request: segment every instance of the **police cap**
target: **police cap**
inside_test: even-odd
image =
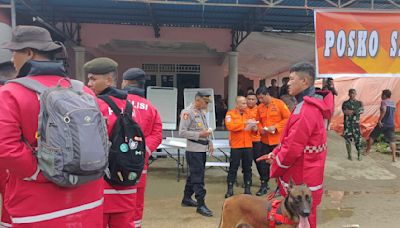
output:
[[[123,73],[123,79],[126,80],[132,80],[141,81],[145,80],[146,76],[145,72],[142,69],[138,68],[131,68],[129,69]]]

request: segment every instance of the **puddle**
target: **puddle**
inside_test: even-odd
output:
[[[346,208],[342,208],[328,209],[323,209],[318,211],[319,215],[320,213],[321,223],[325,223],[329,221],[333,220],[337,218],[347,218],[351,217],[354,213],[354,208],[350,207]]]

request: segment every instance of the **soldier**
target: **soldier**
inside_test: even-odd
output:
[[[355,89],[350,89],[348,93],[349,99],[342,104],[342,110],[344,114],[344,130],[343,137],[345,138],[347,151],[349,160],[352,160],[351,151],[351,142],[353,139],[358,153],[358,160],[361,161],[361,152],[362,142],[360,130],[360,114],[364,111],[362,102],[355,99],[357,94]]]
[[[204,179],[206,156],[207,150],[211,155],[214,149],[212,142],[209,137],[211,133],[208,126],[204,111],[207,107],[210,100],[210,94],[202,91],[197,93],[195,96],[195,100],[194,104],[184,109],[181,114],[179,130],[179,135],[187,139],[187,145],[185,155],[189,169],[189,173],[187,177],[184,193],[184,196],[181,205],[184,207],[197,207],[197,213],[207,217],[213,216],[213,212],[205,206],[205,199],[206,191],[204,188]],[[192,200],[193,193],[195,193],[196,201]]]

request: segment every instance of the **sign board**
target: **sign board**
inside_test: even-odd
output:
[[[196,93],[200,91],[205,91],[211,94],[210,98],[212,102],[208,104],[208,108],[206,113],[206,117],[208,122],[209,127],[213,129],[214,130],[216,129],[216,125],[215,108],[214,93],[213,89],[209,88],[186,88],[188,89],[184,89],[184,102],[185,108],[192,104],[194,102]]]
[[[6,42],[9,42],[11,39],[11,28],[9,25],[0,22],[0,45],[1,45]],[[0,48],[0,63],[3,63],[11,60],[11,51],[4,49]]]
[[[343,11],[339,12],[318,10],[314,13],[316,56],[317,77],[338,77],[342,76],[353,77],[400,77],[400,12],[391,11],[379,12],[378,11],[370,12],[353,11],[349,12]]]
[[[175,130],[177,126],[177,89],[169,87],[164,87],[149,86],[147,89],[147,99],[150,100],[153,105],[158,111],[160,115],[162,122],[162,126],[163,130]]]

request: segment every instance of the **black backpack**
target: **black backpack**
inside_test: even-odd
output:
[[[134,120],[132,117],[132,105],[130,101],[126,99],[126,106],[123,113],[109,96],[104,95],[98,97],[107,103],[117,117],[117,119],[113,127],[110,138],[111,143],[112,143],[109,154],[109,165],[104,177],[107,182],[112,185],[127,186],[132,186],[138,183],[141,176],[145,163],[146,148],[145,143],[145,138],[140,126]]]

